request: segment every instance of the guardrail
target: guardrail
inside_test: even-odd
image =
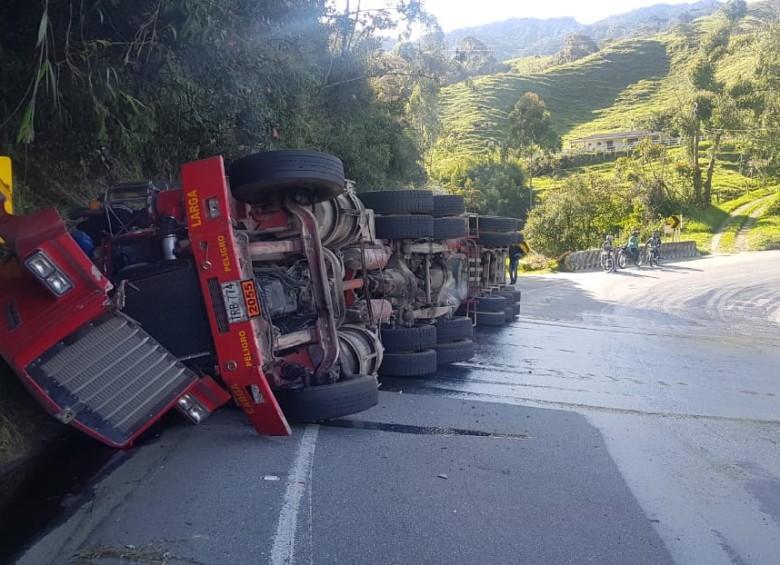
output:
[[[588,250],[571,252],[565,255],[563,262],[565,269],[570,271],[600,269],[601,249]],[[662,244],[660,250],[660,257],[661,261],[668,259],[675,259],[697,257],[699,253],[696,246],[696,242],[692,241],[683,241],[681,242],[670,242]]]

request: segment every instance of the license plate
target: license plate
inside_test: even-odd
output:
[[[246,303],[242,289],[241,281],[230,281],[232,282],[222,283],[222,293],[224,300],[228,323],[233,324],[249,320]]]

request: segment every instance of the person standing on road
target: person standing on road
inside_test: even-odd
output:
[[[509,260],[510,258],[509,266],[510,284],[516,285],[519,262],[525,255],[523,250],[519,244],[512,244],[509,248]]]

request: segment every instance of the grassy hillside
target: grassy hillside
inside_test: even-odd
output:
[[[495,143],[502,140],[508,114],[521,95],[526,92],[535,92],[544,100],[551,113],[554,127],[565,136],[578,126],[592,122],[611,110],[629,92],[637,93],[640,87],[652,94],[656,86],[670,72],[670,60],[665,45],[657,39],[624,40],[576,63],[554,67],[539,73],[521,74],[515,70],[459,83],[445,88],[440,95],[440,114],[446,135],[441,138],[433,156],[434,170],[437,164],[445,166],[450,159],[470,160],[490,153]]]
[[[693,106],[689,77],[691,65],[701,56],[703,44],[712,47],[712,37],[726,22],[723,13],[715,13],[648,37],[617,40],[588,57],[566,65],[555,66],[551,57],[526,57],[508,61],[509,71],[465,81],[442,89],[438,105],[442,132],[429,159],[431,176],[443,183],[455,182],[483,162],[501,163],[506,156],[501,150],[508,130],[508,115],[517,101],[526,91],[538,94],[551,114],[552,125],[565,142],[590,135],[654,128],[660,117],[689,116]],[[750,201],[765,191],[776,192],[778,187],[767,188],[763,181],[749,177],[751,153],[742,133],[725,133],[714,166],[711,206],[703,207],[684,203],[693,191],[690,157],[685,147],[666,148],[652,167],[664,170],[664,190],[674,198],[683,198],[674,203],[686,216],[686,234],[708,250],[713,235],[736,203]],[[727,45],[718,51],[715,60],[715,79],[727,89],[739,80],[754,77],[757,63],[759,30],[778,15],[778,0],[748,4],[748,13],[731,32]],[[575,173],[594,174],[622,194],[628,194],[638,178],[625,168],[638,161],[627,162],[620,177],[614,164],[626,154],[560,155],[553,170],[534,177],[534,189],[544,197],[567,185],[566,178]],[[780,245],[776,205],[761,216],[756,228],[763,233],[749,242],[755,249]],[[701,170],[709,160],[710,142],[706,137],[699,144]],[[477,190],[494,188],[483,182]]]
[[[522,94],[530,91],[539,94],[550,112],[554,127],[563,138],[566,149],[568,140],[595,134],[643,129],[654,115],[678,109],[685,105],[686,72],[697,52],[701,38],[723,22],[722,16],[715,14],[646,39],[628,39],[617,42],[586,58],[567,65],[551,66],[550,57],[528,57],[510,61],[510,71],[454,84],[443,89],[440,96],[440,117],[444,134],[435,147],[431,160],[433,177],[443,170],[449,170],[457,163],[482,159],[496,151],[497,145],[503,141],[508,113]],[[718,63],[717,79],[727,83],[739,77],[752,75],[755,67],[754,32],[772,13],[770,4],[751,4],[748,16],[742,20],[727,53]],[[736,151],[723,154],[716,168],[716,191],[723,189],[721,200],[729,200],[756,186],[742,175],[742,156]],[[607,155],[603,163],[586,167],[588,171],[610,172],[614,158]],[[556,180],[541,178],[534,184],[538,188],[554,187]],[[684,158],[683,152],[669,151],[671,158]],[[558,176],[581,169],[556,172]]]

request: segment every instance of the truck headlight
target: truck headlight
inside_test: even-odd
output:
[[[46,282],[53,292],[59,296],[63,295],[71,289],[73,285],[62,273],[57,272],[46,278]]]
[[[186,394],[178,399],[176,405],[179,411],[194,423],[198,424],[205,420],[209,416],[209,412],[192,394]]]
[[[62,296],[73,288],[73,283],[65,274],[43,251],[38,250],[32,254],[25,260],[25,264],[29,271],[45,284],[56,297]]]
[[[29,257],[26,261],[26,265],[29,270],[39,278],[43,280],[50,275],[56,270],[53,264],[43,252],[38,251]]]

